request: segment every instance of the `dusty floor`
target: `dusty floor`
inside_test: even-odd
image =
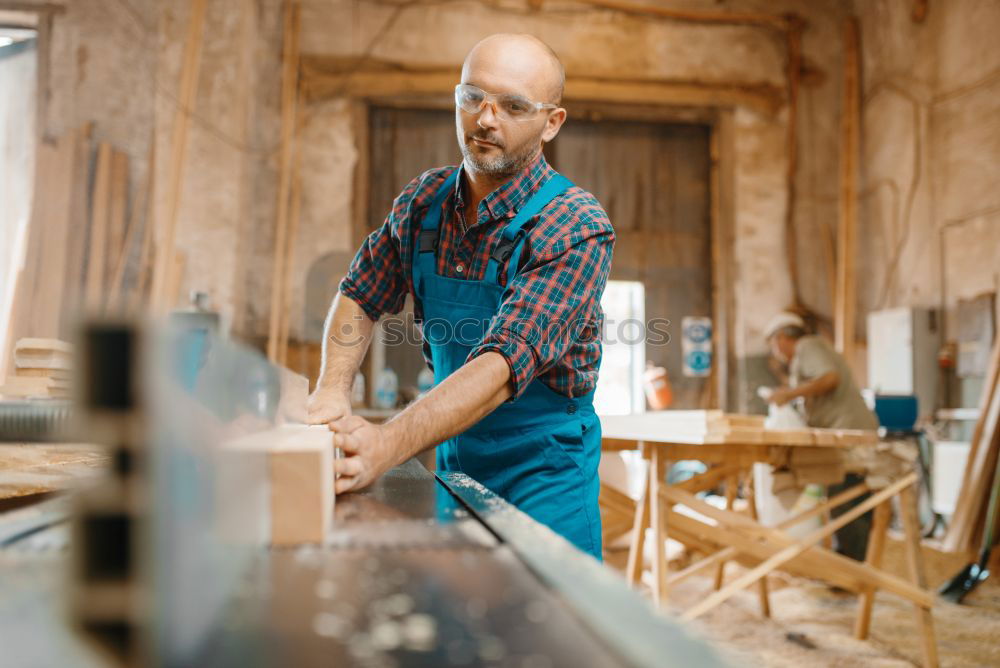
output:
[[[779,573],[770,577],[772,619],[763,618],[760,614],[756,588],[740,593],[693,623],[693,628],[712,640],[735,666],[812,668],[858,666],[891,667],[921,665],[921,645],[912,606],[892,594],[877,594],[870,636],[866,641],[855,640],[852,633],[858,598],[851,594],[837,594],[822,583]],[[978,587],[961,606],[939,600],[933,611],[941,666],[983,667],[1000,666],[1000,576],[996,575]],[[671,607],[677,610],[693,605],[712,589],[712,579],[695,577],[683,583],[672,593]],[[925,549],[928,579],[935,588],[960,568],[964,560]],[[902,544],[891,540],[886,545],[885,566],[895,572],[906,573]],[[809,649],[787,639],[788,634],[800,634],[816,647]],[[727,582],[743,570],[739,565],[729,564],[726,573]],[[609,558],[608,563],[620,567],[624,562],[617,553]]]

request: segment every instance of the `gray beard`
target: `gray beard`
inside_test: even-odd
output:
[[[459,129],[459,143],[464,160],[477,172],[484,174],[493,179],[502,179],[512,177],[528,166],[534,157],[535,147],[532,142],[528,143],[517,152],[509,152],[503,149],[500,155],[494,158],[486,158],[476,154],[465,140],[464,132]]]

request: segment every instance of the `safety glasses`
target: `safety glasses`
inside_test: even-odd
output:
[[[505,121],[528,121],[534,119],[544,109],[554,109],[558,108],[556,104],[536,102],[518,95],[508,94],[490,94],[477,87],[470,84],[458,84],[455,89],[455,95],[456,105],[464,111],[470,114],[477,114],[482,111],[486,104],[490,103],[496,116]]]

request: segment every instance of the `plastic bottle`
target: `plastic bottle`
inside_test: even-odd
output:
[[[398,399],[398,378],[396,373],[391,368],[385,367],[378,375],[375,388],[375,400],[376,408],[385,409],[392,409],[396,407]]]
[[[434,387],[434,374],[428,367],[424,367],[417,376],[418,394],[422,395],[428,392]]]

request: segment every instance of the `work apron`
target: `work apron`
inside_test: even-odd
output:
[[[436,463],[439,472],[463,472],[597,559],[602,559],[598,466],[600,455],[600,424],[593,407],[593,392],[572,398],[561,395],[535,378],[516,400],[504,403],[464,433],[437,446]],[[439,188],[418,233],[413,270],[414,291],[423,308],[423,338],[430,351],[436,385],[464,364],[470,352],[482,342],[491,319],[497,313],[505,287],[499,284],[501,262],[507,266],[507,282],[513,281],[525,237],[520,228],[550,201],[572,185],[566,178],[555,174],[531,197],[505,229],[491,255],[483,280],[456,279],[437,274],[435,257],[443,202],[455,187],[458,169]]]

